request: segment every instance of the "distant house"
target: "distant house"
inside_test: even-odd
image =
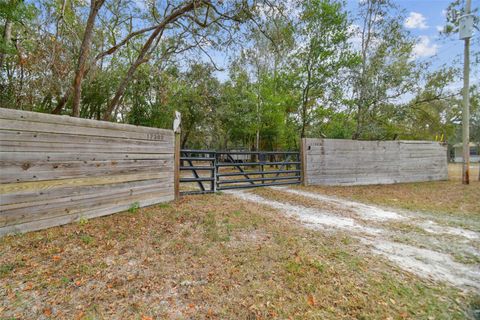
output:
[[[453,144],[452,152],[451,154],[453,162],[462,162],[463,160],[463,145],[462,143],[458,143],[454,145]],[[470,148],[470,161],[473,162],[480,162],[480,144],[475,143],[471,142],[469,146]]]

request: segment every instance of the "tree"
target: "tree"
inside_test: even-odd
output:
[[[309,0],[302,2],[302,12],[296,28],[298,50],[294,55],[295,65],[293,71],[297,78],[297,87],[301,91],[299,116],[301,123],[300,134],[302,138],[306,136],[307,129],[313,120],[314,112],[319,108],[325,108],[333,102],[335,87],[342,83],[341,71],[351,67],[357,62],[356,56],[351,53],[348,41],[349,35],[347,14],[343,9],[341,3],[329,0]]]
[[[427,75],[425,84],[412,100],[401,107],[399,105],[393,119],[395,123],[399,138],[406,139],[415,139],[438,140],[442,137],[446,141],[454,138],[456,123],[460,118],[460,111],[457,106],[459,97],[458,91],[447,90],[448,87],[457,76],[458,71],[454,68],[441,68]]]
[[[26,58],[24,52],[24,46],[28,44],[28,40],[24,39],[23,35],[29,28],[30,24],[36,13],[34,5],[24,3],[22,0],[5,0],[0,3],[0,88],[2,92],[0,99],[0,106],[17,105],[19,102],[21,107],[21,102],[18,98],[21,91],[24,85]]]
[[[285,69],[288,58],[294,46],[294,29],[292,25],[292,15],[291,8],[286,7],[281,2],[276,6],[268,5],[262,7],[247,36],[248,42],[243,47],[239,62],[252,80],[256,96],[256,116],[255,127],[256,135],[254,148],[259,151],[262,137],[266,139],[270,144],[279,137],[281,131],[280,127],[284,124],[287,113],[288,106],[291,102],[288,98],[288,89],[282,85],[281,72]],[[268,131],[267,136],[261,131]]]
[[[87,59],[89,54],[91,45],[95,22],[97,15],[105,0],[91,0],[89,13],[86,25],[80,50],[74,78],[73,83],[73,98],[72,115],[75,117],[79,117],[80,113],[80,105],[82,82],[85,72]]]
[[[353,139],[382,139],[395,137],[395,133],[388,130],[389,126],[385,116],[392,116],[395,112],[395,102],[407,93],[415,91],[421,75],[421,68],[414,58],[412,52],[415,42],[402,27],[403,16],[397,12],[395,6],[388,0],[367,0],[360,3],[359,20],[360,25],[356,33],[360,38],[361,42],[359,53],[361,57],[361,63],[354,70],[352,84],[353,102],[356,127]]]

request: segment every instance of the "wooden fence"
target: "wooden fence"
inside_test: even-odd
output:
[[[35,230],[68,223],[84,217],[88,218],[105,215],[128,209],[133,205],[144,206],[172,200],[174,196],[174,138],[173,131],[75,118],[64,116],[58,116],[0,108],[0,236],[5,234]]]
[[[422,181],[443,180],[448,179],[447,155],[447,147],[437,142],[427,141],[368,141],[321,139],[307,139],[302,140],[304,185],[350,185],[385,184]]]

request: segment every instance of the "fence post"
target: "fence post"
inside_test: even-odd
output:
[[[306,165],[307,165],[306,146],[306,138],[301,138],[301,146],[300,150],[301,164],[301,181],[303,186],[307,186],[308,185],[307,178],[306,173],[307,175]]]
[[[214,177],[213,186],[213,192],[216,193],[217,191],[217,172],[218,168],[217,164],[218,160],[217,152],[215,150],[214,155],[214,159],[215,159],[213,163],[213,179]]]
[[[180,158],[181,154],[180,153],[181,131],[181,114],[177,111],[175,111],[175,117],[173,127],[175,137],[174,154],[174,194],[175,200],[179,200],[180,196]]]

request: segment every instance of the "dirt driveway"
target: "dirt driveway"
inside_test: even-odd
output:
[[[349,319],[476,319],[480,313],[479,264],[480,204],[477,184],[467,188],[455,182],[443,181],[429,183],[345,188],[296,187],[279,189],[263,188],[232,194],[216,194],[183,197],[180,201],[143,208],[39,231],[0,238],[0,319],[76,319],[80,320],[105,319]],[[380,204],[392,207],[396,204],[410,210],[379,208]],[[378,207],[359,204],[368,201]],[[333,196],[349,197],[349,202]]]
[[[317,191],[310,191],[295,188],[277,187],[252,191],[237,191],[229,193],[243,200],[265,205],[278,210],[288,216],[295,217],[308,227],[324,232],[346,232],[364,244],[365,248],[374,253],[385,257],[400,267],[421,277],[444,282],[467,291],[480,292],[480,236],[478,219],[460,218],[449,216],[387,209],[322,194]]]

